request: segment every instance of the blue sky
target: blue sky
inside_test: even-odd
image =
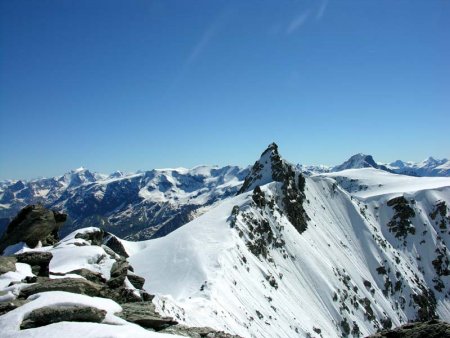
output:
[[[309,164],[336,164],[359,152],[372,154],[377,161],[421,160],[430,155],[440,158],[450,156],[450,1],[358,1],[260,1],[170,1],[64,0],[16,1],[0,0],[0,179],[53,176],[81,166],[102,172],[211,164],[252,164],[271,141],[277,142],[282,155],[290,161]]]

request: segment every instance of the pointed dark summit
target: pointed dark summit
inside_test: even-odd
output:
[[[281,182],[282,197],[280,206],[286,213],[289,220],[300,233],[306,230],[309,218],[303,207],[305,183],[305,179],[302,174],[296,172],[294,166],[282,159],[278,152],[278,147],[275,143],[271,143],[268,147],[262,154],[259,160],[255,162],[250,172],[246,178],[243,185],[238,194],[253,190],[263,185],[273,182]],[[257,203],[263,205],[261,201]]]
[[[253,190],[256,186],[263,185],[269,183],[273,181],[282,181],[280,175],[283,171],[284,162],[281,158],[278,152],[278,147],[276,143],[271,143],[267,148],[261,155],[260,159],[256,161],[252,168],[250,172],[245,179],[244,183],[238,194],[248,191]]]

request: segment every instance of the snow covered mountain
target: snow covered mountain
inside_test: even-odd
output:
[[[281,158],[275,145],[271,145],[254,165],[237,196],[224,201],[191,222],[164,237],[141,242],[121,241],[136,272],[146,278],[145,288],[156,295],[154,302],[159,311],[189,325],[201,324],[247,337],[288,337],[309,336],[332,337],[362,336],[412,320],[425,320],[438,317],[450,322],[450,277],[448,244],[450,240],[450,178],[423,178],[403,176],[371,168],[354,169],[308,177],[295,170],[294,166]]]
[[[349,158],[348,160],[341,164],[333,167],[319,166],[304,166],[306,167],[298,166],[306,172],[317,173],[336,172],[349,169],[370,168],[379,169],[394,173],[411,176],[426,177],[450,177],[450,161],[446,159],[439,160],[429,157],[423,161],[417,163],[398,160],[388,164],[376,162],[371,155],[367,155],[360,153]]]
[[[417,163],[411,162],[406,162],[399,160],[393,162],[386,165],[386,167],[396,173],[401,174],[413,176],[429,176],[433,177],[440,176],[450,176],[450,161],[446,159],[439,160],[429,157],[422,161]]]
[[[338,165],[332,168],[331,171],[334,172],[350,169],[368,168],[372,167],[377,169],[388,170],[383,166],[376,163],[371,155],[367,155],[360,153],[355,155],[351,157],[346,161],[340,165]]]
[[[79,228],[95,225],[120,236],[135,239],[146,239],[165,235],[202,213],[219,201],[236,194],[249,170],[233,166],[219,167],[201,166],[190,169],[183,168],[154,170],[132,174],[116,172],[108,176],[95,174],[83,168],[72,171],[62,176],[46,179],[40,179],[27,182],[23,181],[5,182],[0,186],[0,218],[9,219],[26,205],[40,203],[50,208],[61,210],[68,214],[68,220],[63,235]],[[8,220],[0,222],[0,227],[5,227]]]

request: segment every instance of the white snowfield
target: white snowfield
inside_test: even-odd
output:
[[[418,177],[394,174],[384,171],[372,168],[363,168],[361,169],[349,169],[338,172],[319,174],[315,176],[334,178],[339,184],[339,185],[356,197],[364,199],[369,199],[373,197],[377,198],[382,195],[388,195],[389,198],[392,195],[400,195],[406,193],[414,193],[423,190],[437,189],[450,186],[450,177]]]
[[[436,257],[435,248],[450,242],[449,231],[441,232],[429,215],[438,201],[450,202],[450,178],[417,178],[391,174],[377,169],[357,169],[307,178],[305,209],[311,219],[305,232],[300,235],[283,214],[255,207],[249,192],[232,198],[163,238],[140,242],[122,242],[131,256],[129,259],[136,272],[146,278],[145,289],[157,295],[154,301],[162,313],[174,317],[188,325],[207,326],[248,337],[296,337],[309,335],[328,337],[341,337],[343,328],[341,322],[345,319],[351,330],[357,325],[361,336],[371,334],[381,327],[381,321],[389,317],[394,327],[416,318],[418,307],[410,300],[413,295],[422,293],[415,279],[434,291],[437,303],[436,312],[443,320],[450,320],[449,277],[441,277],[445,287],[443,293],[433,289],[435,273],[432,262]],[[268,258],[252,254],[246,244],[250,231],[241,213],[249,214],[257,221],[268,220],[272,231],[286,242],[282,249],[269,246]],[[416,215],[411,221],[416,230],[415,235],[409,235],[404,243],[390,232],[386,225],[393,216],[394,210],[386,204],[387,199],[402,195],[415,200],[414,208]],[[279,194],[280,183],[271,182],[262,187],[266,197]],[[393,284],[399,280],[401,292],[384,292],[387,276]],[[241,212],[234,228],[230,224],[230,216],[234,205],[238,205]],[[386,267],[386,275],[376,272],[378,267]],[[276,281],[277,287],[270,286],[270,279]],[[371,311],[375,319],[369,319]]]

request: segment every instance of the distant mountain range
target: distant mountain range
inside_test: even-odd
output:
[[[383,170],[393,173],[411,176],[422,177],[446,177],[450,176],[450,161],[444,158],[440,160],[430,157],[420,162],[415,162],[398,160],[390,163],[384,163],[376,162],[371,155],[359,153],[352,156],[346,161],[339,165],[333,166],[320,166],[298,165],[298,168],[306,172],[313,173],[319,173],[336,172],[349,169],[372,168]]]
[[[61,210],[68,214],[68,218],[63,235],[73,230],[88,226],[98,226],[119,236],[132,240],[140,240],[164,236],[207,211],[218,202],[236,195],[244,183],[244,179],[250,171],[250,167],[242,168],[235,166],[199,166],[191,169],[180,168],[174,169],[159,169],[134,173],[125,173],[117,171],[109,175],[94,173],[84,168],[75,169],[61,176],[31,180],[0,181],[0,233],[15,214],[26,205],[39,203],[51,208]],[[450,176],[450,163],[447,159],[437,160],[430,158],[418,163],[399,161],[387,164],[377,163],[371,155],[357,154],[341,164],[333,167],[296,165],[296,169],[310,175],[342,171],[347,169],[374,168],[394,173],[415,176]]]
[[[176,229],[204,212],[217,202],[236,194],[249,170],[233,166],[220,167],[208,166],[201,166],[190,169],[162,169],[129,174],[118,172],[108,175],[95,174],[84,168],[74,170],[61,176],[29,181],[4,181],[0,183],[0,220],[0,231],[24,205],[40,203],[50,208],[62,210],[69,215],[64,235],[78,228],[94,225],[126,238],[136,240],[162,236]]]

